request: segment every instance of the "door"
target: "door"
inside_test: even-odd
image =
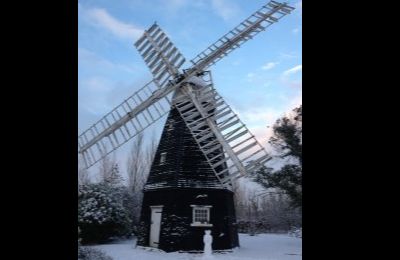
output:
[[[162,207],[164,206],[150,206],[151,210],[151,217],[150,236],[150,246],[153,247],[158,248],[160,232],[161,221],[162,213]]]

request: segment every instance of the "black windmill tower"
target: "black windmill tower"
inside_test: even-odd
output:
[[[214,88],[211,73],[208,68],[229,53],[295,9],[284,3],[270,1],[194,58],[191,67],[181,72],[179,69],[186,60],[157,24],[152,25],[135,44],[136,47],[153,74],[153,80],[140,89],[78,137],[79,149],[88,168],[144,130],[163,116],[168,115],[144,191],[144,196],[141,217],[141,227],[138,245],[154,247],[167,251],[183,251],[202,250],[204,230],[211,230],[213,238],[212,249],[217,250],[229,249],[239,246],[232,189],[232,180],[252,173],[264,165],[271,158]]]

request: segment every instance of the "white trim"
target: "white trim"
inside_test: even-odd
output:
[[[161,205],[153,205],[155,206],[150,206],[150,208],[162,208],[165,206]]]
[[[191,207],[206,208],[211,208],[214,206],[208,205],[190,205]]]
[[[212,224],[210,222],[210,209],[213,207],[210,205],[190,205],[192,208],[192,221],[191,226],[213,227],[212,226]],[[196,217],[195,211],[198,210],[206,210],[207,214],[207,222],[201,222],[195,221],[195,215]]]
[[[213,227],[213,224],[209,224],[197,223],[193,223],[189,226],[200,227]]]

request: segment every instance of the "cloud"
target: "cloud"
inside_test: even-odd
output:
[[[300,27],[298,27],[294,29],[293,28],[292,33],[296,35],[297,34],[300,32]]]
[[[78,58],[79,66],[80,66],[91,69],[94,68],[100,69],[104,69],[110,72],[110,70],[117,70],[126,72],[131,73],[136,73],[136,72],[132,67],[112,62],[102,57],[91,51],[84,48],[78,47]]]
[[[302,13],[302,0],[301,0],[295,4],[296,11],[297,9],[301,17]]]
[[[143,30],[137,26],[127,23],[121,21],[109,14],[106,9],[98,8],[85,9],[85,13],[90,22],[96,26],[105,29],[116,36],[120,38],[126,39],[137,39],[143,34]]]
[[[288,104],[289,104],[289,107],[294,108],[299,107],[302,103],[302,93],[300,92],[301,93],[297,96],[296,96],[292,99],[290,101]]]
[[[241,64],[241,62],[237,60],[233,62],[232,63],[233,66],[237,66]]]
[[[298,65],[288,70],[284,71],[282,75],[284,76],[288,76],[292,74],[294,74],[300,71],[302,71],[302,65]]]
[[[241,120],[247,125],[249,129],[255,136],[258,141],[266,148],[268,152],[271,152],[272,150],[268,143],[269,138],[273,135],[272,127],[276,120],[280,118],[286,114],[291,112],[295,107],[299,107],[302,103],[302,92],[300,91],[297,95],[290,97],[285,97],[284,101],[285,105],[279,109],[268,106],[256,107],[239,111],[235,109],[235,111],[238,115]]]
[[[272,82],[268,81],[270,82],[266,82],[262,85],[265,87],[267,87],[271,86]]]
[[[111,82],[105,78],[101,77],[92,77],[78,82],[78,93],[79,105],[83,110],[95,115],[102,115],[109,111],[112,107],[110,105],[108,101],[108,97],[112,91],[113,87]]]
[[[296,66],[283,72],[280,79],[283,84],[289,87],[294,88],[302,88],[302,83],[301,74],[300,77],[296,77],[292,76],[301,71],[302,71],[302,65],[298,65]]]
[[[230,1],[224,0],[212,0],[211,2],[213,10],[221,17],[226,21],[229,20],[234,17],[238,14],[240,9],[239,9],[237,5],[236,5]]]
[[[171,15],[175,16],[179,15],[178,12],[184,12],[183,9],[188,7],[192,5],[191,1],[183,0],[168,0],[168,4],[165,4],[165,0],[158,0],[155,4],[158,9],[159,7],[162,11],[162,15],[167,15],[167,19],[171,17]]]
[[[179,9],[189,2],[185,1],[187,0],[170,0],[168,3],[168,7],[171,8],[175,9]]]
[[[246,75],[247,77],[247,81],[249,82],[253,82],[256,76],[256,74],[251,72]]]
[[[278,63],[276,62],[270,62],[268,63],[261,67],[263,68],[260,69],[265,70],[269,70],[275,67]]]
[[[280,59],[292,59],[299,58],[299,55],[297,53],[293,52],[289,53],[280,53]]]
[[[265,124],[265,127],[266,126],[268,122],[272,122],[273,120],[279,116],[279,111],[274,110],[269,107],[254,107],[243,112],[239,112],[240,116],[240,118],[244,120],[246,123],[254,125]]]
[[[272,126],[278,118],[280,118],[284,113],[284,111],[280,111],[276,109],[272,109],[271,107],[257,107],[259,108],[254,108],[242,111],[238,113],[239,118],[246,124],[251,132],[263,147],[265,147],[270,152],[270,148],[268,144],[268,140],[272,135]]]

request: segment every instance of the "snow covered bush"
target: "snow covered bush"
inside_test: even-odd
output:
[[[128,212],[124,206],[124,202],[126,195],[126,189],[122,186],[112,185],[106,182],[101,183],[80,185],[78,188],[78,225],[80,229],[80,236],[82,244],[102,242],[114,236],[121,236],[129,233],[130,220],[128,216]]]
[[[302,238],[302,228],[300,227],[294,227],[287,233],[291,236],[299,238]]]
[[[78,251],[78,260],[114,260],[109,256],[108,256],[103,252],[100,250],[87,247],[85,247],[79,246]]]

